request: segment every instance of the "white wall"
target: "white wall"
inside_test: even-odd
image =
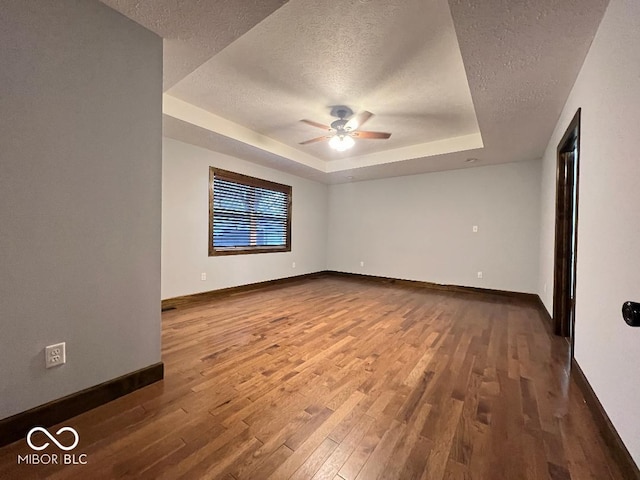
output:
[[[523,292],[536,292],[539,201],[540,161],[531,161],[330,186],[328,268],[333,270],[439,283]],[[472,233],[472,225],[479,225],[478,233]],[[483,279],[477,279],[477,271],[483,271]]]
[[[327,194],[327,186],[235,158],[171,139],[165,137],[163,150],[162,267],[162,299],[326,270]],[[292,251],[288,252],[208,257],[208,187],[210,166],[216,167],[292,186]],[[207,273],[207,281],[201,281],[201,273]],[[294,261],[297,268],[291,268]]]
[[[144,367],[160,361],[160,236],[162,39],[96,1],[64,1],[4,0],[0,17],[0,218],[0,342],[3,360],[0,364],[0,419]],[[63,341],[67,344],[67,364],[45,370],[44,346]]]
[[[627,327],[621,316],[621,304],[627,300],[640,301],[640,168],[640,48],[640,3],[636,0],[611,0],[593,43],[549,144],[543,160],[542,188],[540,278],[539,293],[548,310],[552,312],[556,148],[575,111],[582,106],[577,272],[575,357],[636,463],[640,465],[640,414],[637,409],[640,390],[640,329]]]

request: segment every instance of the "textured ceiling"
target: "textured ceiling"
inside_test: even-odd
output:
[[[168,89],[235,40],[244,34],[270,14],[286,3],[287,0],[217,0],[213,1],[149,0],[100,0],[105,4],[122,13],[162,37],[164,41],[164,89]]]
[[[541,158],[608,4],[608,0],[485,0],[479,2],[471,0],[450,0],[450,8],[455,21],[459,41],[486,149],[477,155],[482,159],[496,163]]]
[[[344,0],[340,2],[302,0],[278,1],[178,1],[102,0],[165,38],[165,135],[313,179],[333,183],[410,174],[539,158],[543,153],[609,0],[449,0]],[[297,122],[303,117],[329,124],[328,105],[347,104],[356,110],[365,109],[377,114],[364,128],[392,132],[390,141],[364,140],[345,155],[334,155],[324,143],[302,147],[297,142],[322,134],[321,130]],[[479,159],[472,165],[464,161],[471,156]]]
[[[339,9],[333,3],[314,0],[293,0],[273,14],[173,87],[167,93],[245,127],[324,160],[361,155],[455,137],[479,133],[472,101],[448,5],[444,0],[405,0],[370,2],[342,2]],[[326,142],[298,146],[299,142],[327,133],[298,121],[307,118],[329,125],[335,119],[330,116],[330,105],[346,104],[355,111],[365,109],[376,114],[367,124],[365,130],[389,131],[393,136],[388,140],[357,140],[354,148],[343,154],[330,149]]]

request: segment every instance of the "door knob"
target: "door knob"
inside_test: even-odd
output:
[[[628,301],[623,304],[622,309],[623,318],[628,325],[634,327],[640,327],[640,303]]]

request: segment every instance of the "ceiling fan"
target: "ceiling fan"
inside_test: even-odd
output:
[[[298,143],[304,145],[321,141],[328,140],[331,147],[338,151],[344,151],[352,147],[355,143],[354,138],[363,139],[388,139],[392,133],[365,131],[357,130],[374,115],[371,112],[363,111],[354,116],[353,112],[349,107],[340,105],[332,107],[331,111],[331,115],[338,118],[328,126],[309,120],[304,119],[300,122],[328,131],[328,134]]]

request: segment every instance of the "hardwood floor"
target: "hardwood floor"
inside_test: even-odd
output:
[[[73,454],[86,453],[87,465],[17,465],[17,455],[33,453],[23,439],[0,450],[0,478],[65,478],[268,479],[373,479],[602,480],[623,478],[601,439],[578,388],[568,380],[568,343],[551,335],[535,306],[514,299],[426,290],[332,277],[323,277],[182,307],[163,313],[163,344],[166,379],[63,423],[77,429],[81,440]],[[60,452],[53,446],[44,452]]]

